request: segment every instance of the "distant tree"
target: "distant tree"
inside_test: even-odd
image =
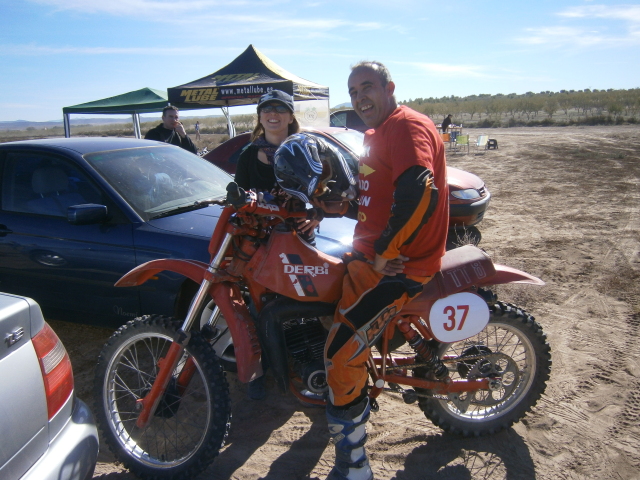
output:
[[[553,114],[558,110],[559,106],[558,102],[555,98],[551,97],[546,99],[543,109],[548,116],[548,118],[552,118]]]

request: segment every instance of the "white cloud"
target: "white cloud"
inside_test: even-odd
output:
[[[118,16],[139,15],[143,14],[147,18],[186,15],[191,15],[205,11],[214,12],[223,7],[241,8],[243,7],[262,8],[287,2],[287,0],[236,0],[232,1],[208,0],[191,0],[187,3],[173,0],[111,0],[107,1],[85,0],[30,0],[36,3],[53,7],[57,10],[82,12],[87,13],[106,13]]]
[[[640,24],[640,5],[593,5],[591,6],[572,7],[558,13],[559,16],[574,18],[600,18],[620,20]]]
[[[495,78],[495,74],[486,73],[487,67],[476,65],[462,65],[430,63],[416,62],[395,62],[414,66],[425,72],[436,76],[451,77],[485,78]]]
[[[62,55],[66,54],[87,55],[104,55],[119,54],[142,55],[175,55],[198,54],[205,54],[210,53],[210,49],[206,47],[197,46],[173,48],[169,47],[86,47],[63,46],[57,47],[31,44],[13,45],[0,45],[0,55],[36,56],[45,55]]]
[[[298,15],[289,8],[274,9],[267,15],[253,12],[263,12],[271,6],[287,4],[292,4],[292,0],[240,0],[230,1],[208,0],[194,0],[187,2],[177,2],[173,0],[112,0],[106,1],[84,0],[30,0],[33,2],[51,7],[58,11],[69,11],[91,15],[105,15],[135,17],[147,22],[164,23],[170,24],[201,38],[219,37],[230,35],[257,35],[277,32],[281,38],[340,38],[343,31],[393,31],[402,35],[406,30],[403,26],[386,24],[375,21],[358,21],[344,20],[339,17],[311,15],[305,12]],[[300,7],[297,3],[292,6]]]
[[[581,25],[573,26],[551,26],[525,29],[525,34],[515,40],[518,42],[527,45],[558,47],[573,47],[584,48],[600,46],[607,47],[622,47],[640,44],[640,5],[588,5],[586,6],[571,7],[557,13],[556,15],[573,22],[590,21],[589,27]],[[627,23],[624,27],[617,24],[621,22]],[[617,22],[613,25],[609,22]],[[613,31],[617,34],[609,33]]]
[[[569,44],[585,47],[592,46],[609,42],[614,40],[594,30],[589,30],[571,27],[545,27],[541,28],[529,28],[525,30],[526,35],[517,39],[520,43],[532,45],[542,45],[546,44],[559,46]]]

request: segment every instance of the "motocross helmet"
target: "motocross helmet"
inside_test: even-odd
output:
[[[277,182],[285,192],[305,202],[309,202],[313,198],[323,201],[347,201],[354,200],[358,195],[355,177],[341,153],[324,140],[306,133],[298,133],[290,136],[280,145],[274,156],[274,169]]]

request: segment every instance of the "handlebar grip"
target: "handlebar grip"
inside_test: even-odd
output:
[[[227,193],[227,202],[237,208],[244,206],[247,202],[246,195],[245,191],[234,182],[230,182],[226,187]]]

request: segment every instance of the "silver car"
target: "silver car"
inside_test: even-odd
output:
[[[73,375],[70,359],[61,341],[44,319],[37,303],[30,298],[0,293],[0,383],[0,480],[83,480],[92,478],[96,463],[99,446],[98,434],[92,414],[87,405],[75,397]]]

